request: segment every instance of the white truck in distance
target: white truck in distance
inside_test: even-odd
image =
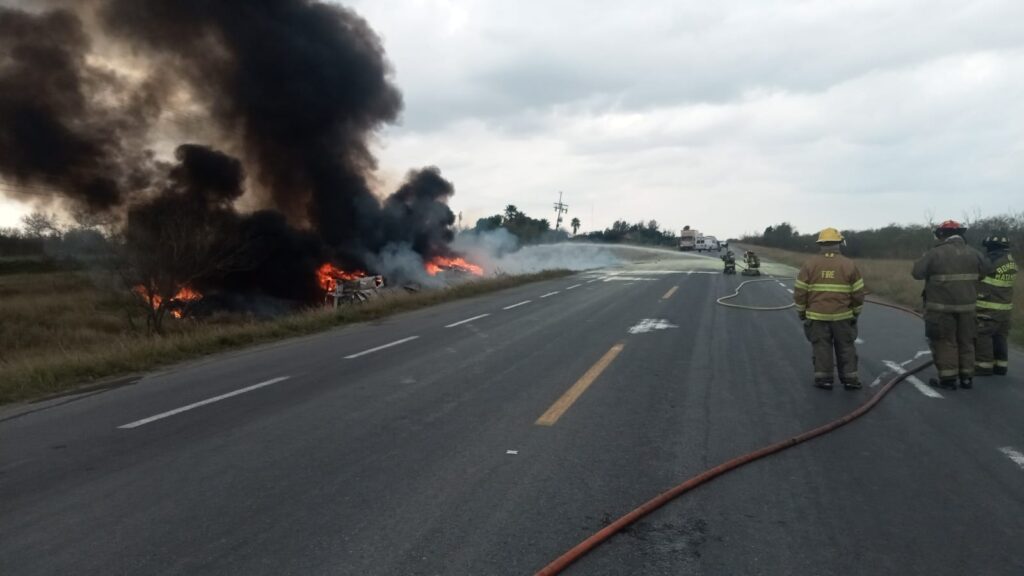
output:
[[[720,251],[720,246],[716,237],[712,236],[699,236],[696,241],[696,250],[701,251]]]
[[[687,226],[680,232],[679,251],[691,251],[696,249],[696,244],[697,240],[700,235],[697,230],[691,230],[689,226]]]

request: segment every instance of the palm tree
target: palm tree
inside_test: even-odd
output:
[[[573,231],[573,235],[575,236],[581,224],[579,219],[575,217],[571,220],[571,227]]]

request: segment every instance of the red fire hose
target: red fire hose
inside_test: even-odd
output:
[[[902,381],[932,365],[932,361],[927,361],[896,376],[889,381],[876,393],[852,412],[838,419],[794,437],[773,444],[727,461],[693,477],[650,500],[615,521],[578,544],[537,572],[537,576],[547,576],[559,574],[571,564],[622,530],[679,496],[728,472],[765,457],[782,451],[835,430],[862,416],[876,406],[886,394]],[[896,305],[870,300],[871,303],[896,309],[918,316],[918,312]]]

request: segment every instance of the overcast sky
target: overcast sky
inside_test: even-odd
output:
[[[720,236],[736,235],[787,219],[806,232],[825,226],[864,227],[1024,210],[1024,1],[880,1],[650,0],[640,3],[608,1],[357,0],[350,3],[382,37],[406,103],[401,125],[382,132],[377,151],[384,181],[395,182],[407,168],[435,163],[457,187],[453,207],[468,224],[513,202],[532,216],[551,218],[559,190],[585,229],[608,227],[614,219],[656,220],[673,229],[687,224]],[[16,220],[20,210],[0,203],[0,226]]]

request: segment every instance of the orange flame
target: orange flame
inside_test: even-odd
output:
[[[336,289],[338,281],[347,281],[365,277],[366,273],[358,270],[354,271],[346,271],[339,268],[328,262],[320,266],[317,271],[318,282],[321,288],[326,292],[332,292]]]
[[[478,276],[483,276],[484,272],[480,266],[471,263],[460,257],[450,257],[436,256],[424,264],[426,272],[433,277],[442,271],[449,270],[468,273]]]
[[[182,286],[173,297],[169,299],[168,305],[176,303],[183,305],[203,299],[202,293],[187,286]],[[131,290],[151,305],[154,310],[159,308],[163,301],[162,297],[143,285],[137,285]],[[170,309],[172,315],[176,318],[182,318],[185,312],[179,307],[175,307]]]

